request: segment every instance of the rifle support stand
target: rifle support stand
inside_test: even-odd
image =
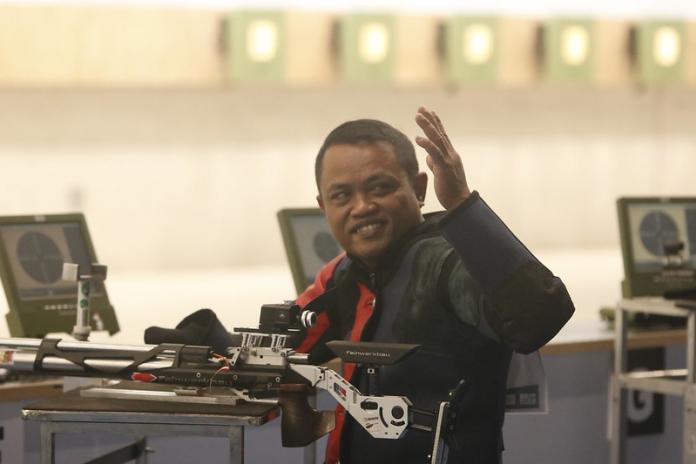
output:
[[[78,286],[76,308],[76,322],[71,335],[76,339],[82,341],[87,341],[91,330],[90,319],[90,298],[92,281],[105,281],[107,273],[107,266],[94,263],[91,266],[89,273],[84,273],[85,270],[80,268],[79,264],[68,263],[64,263],[63,268],[62,279],[66,281],[77,282]]]

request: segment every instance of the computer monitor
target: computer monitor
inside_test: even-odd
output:
[[[671,292],[696,289],[696,197],[629,197],[618,199],[619,226],[624,265],[625,278],[622,288],[624,297],[655,296],[664,296],[666,292]]]
[[[277,214],[290,267],[297,293],[301,293],[307,286],[313,282],[316,275],[323,265],[342,252],[341,248],[332,235],[323,213],[319,208],[302,208],[294,209],[281,209]]]
[[[71,333],[76,321],[77,282],[62,281],[62,268],[64,262],[79,264],[82,269],[88,269],[97,260],[83,213],[68,214],[0,217],[0,274],[10,310],[6,317],[11,337],[42,337],[48,333],[61,332]],[[111,334],[118,332],[119,326],[103,282],[94,282],[90,301],[91,317],[90,324],[93,330],[106,330]]]

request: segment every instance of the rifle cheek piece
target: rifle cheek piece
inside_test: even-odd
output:
[[[278,404],[282,408],[281,429],[281,438],[283,447],[304,447],[317,440],[335,428],[335,411],[319,411],[311,407],[308,402],[309,386],[302,384],[281,384]]]

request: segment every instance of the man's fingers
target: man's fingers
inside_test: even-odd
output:
[[[430,110],[425,107],[419,107],[417,112],[425,117],[429,121],[430,121],[434,128],[439,132],[445,137],[448,138],[446,131],[442,122],[438,114],[434,110]]]
[[[417,114],[416,121],[421,120],[419,125],[423,129],[429,128],[432,133],[441,139],[441,135],[438,127],[437,122],[432,112],[421,106]]]
[[[415,120],[424,133],[426,137],[416,136],[416,143],[427,151],[426,162],[433,173],[435,192],[441,204],[448,209],[460,203],[471,194],[467,183],[462,161],[451,142],[438,115],[435,112],[421,106],[417,111]]]
[[[426,163],[428,167],[431,171],[434,171],[434,162],[431,156],[429,155],[427,156],[426,157]]]
[[[438,144],[445,155],[449,155],[454,149],[452,144],[439,117],[435,112],[423,107],[419,107],[417,114],[416,120],[425,132],[424,124],[431,127],[431,131],[428,135],[434,142]],[[423,124],[419,123],[417,119],[424,119]]]
[[[435,122],[435,126],[438,130],[444,139],[447,144],[451,147],[452,146],[449,138],[439,117],[435,111],[431,112]]]
[[[429,110],[425,107],[422,106],[418,108],[417,113],[421,115],[430,121],[434,126],[435,122],[435,121],[432,115],[430,110]]]
[[[435,125],[433,121],[428,118],[424,114],[419,112],[416,117],[416,122],[423,131],[427,138],[433,143],[437,145],[443,156],[447,156],[447,142]]]
[[[428,158],[432,158],[432,163],[444,163],[443,155],[439,147],[431,140],[427,138],[418,136],[416,139],[416,143],[420,146],[425,149],[428,154]],[[433,167],[428,163],[429,167]]]

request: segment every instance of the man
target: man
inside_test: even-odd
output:
[[[413,145],[403,133],[380,121],[364,120],[346,122],[329,133],[316,158],[317,199],[335,236],[346,252],[323,267],[313,284],[297,300],[301,306],[332,289],[337,298],[319,316],[317,325],[310,330],[299,350],[310,353],[310,362],[320,363],[332,358],[324,343],[333,339],[410,343],[421,344],[421,349],[401,362],[381,369],[381,394],[407,396],[417,408],[433,410],[461,380],[465,380],[454,431],[449,442],[449,463],[498,464],[501,459],[506,378],[512,351],[531,353],[549,341],[572,315],[574,308],[563,284],[533,256],[468,185],[462,163],[435,112],[420,107],[415,120],[425,134],[415,141],[428,152],[426,161],[433,174],[435,193],[446,212],[423,216],[420,210],[424,201],[428,176],[419,171]],[[430,434],[411,430],[399,440],[374,439],[339,408],[336,428],[328,440],[327,463],[425,463],[432,446]],[[352,364],[345,364],[343,375],[364,392],[367,375]]]

